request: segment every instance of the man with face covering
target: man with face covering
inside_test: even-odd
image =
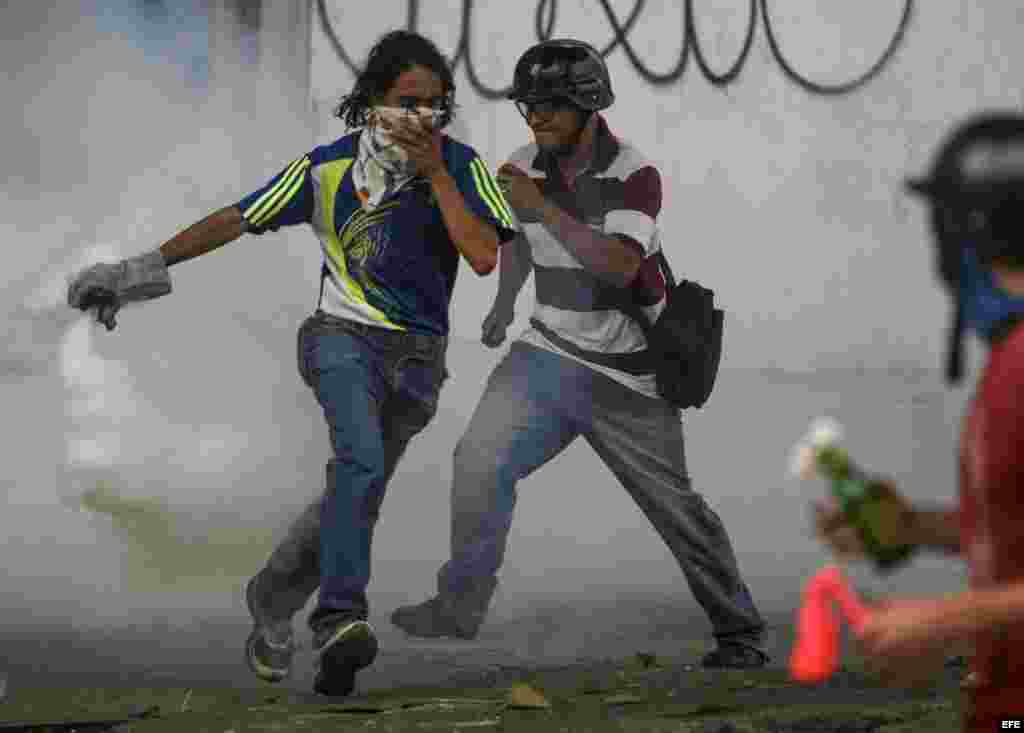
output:
[[[956,129],[940,150],[929,179],[910,182],[910,189],[929,203],[940,279],[953,298],[955,323],[947,377],[954,382],[962,377],[960,338],[965,327],[974,330],[989,346],[988,358],[961,430],[959,504],[949,507],[909,506],[901,529],[903,542],[963,556],[969,567],[969,590],[947,598],[893,599],[875,610],[863,631],[863,649],[895,682],[922,676],[921,661],[941,658],[940,652],[957,642],[970,642],[975,647],[966,686],[965,732],[999,731],[1002,718],[1024,718],[1024,324],[1024,117],[1014,114],[988,114],[975,117]],[[819,535],[841,555],[858,555],[862,550],[859,540],[833,505],[816,506],[816,527]]]
[[[433,418],[444,379],[450,304],[460,257],[480,276],[494,270],[499,243],[513,237],[511,212],[487,167],[474,150],[441,132],[453,114],[455,84],[450,66],[431,40],[410,31],[393,31],[374,44],[351,93],[343,99],[336,113],[352,132],[295,159],[263,187],[186,229],[154,251],[113,264],[97,264],[76,275],[68,290],[69,306],[97,310],[97,317],[113,329],[115,313],[123,302],[144,300],[170,293],[169,267],[204,254],[246,235],[263,235],[284,226],[310,225],[323,253],[321,287],[316,311],[300,326],[298,344],[299,372],[323,408],[334,453],[326,469],[326,492],[292,526],[289,533],[245,591],[254,626],[246,644],[246,662],[260,678],[276,682],[289,674],[294,651],[292,619],[319,585],[319,599],[309,621],[314,637],[317,671],[314,690],[327,695],[347,695],[353,690],[356,672],[374,661],[379,646],[367,619],[372,538],[385,490],[407,445]],[[244,268],[227,288],[245,290]]]
[[[693,488],[686,468],[680,411],[659,396],[654,375],[636,365],[646,346],[643,328],[614,306],[624,298],[640,306],[652,320],[665,308],[665,283],[657,261],[661,246],[657,218],[663,202],[659,169],[630,144],[614,135],[600,113],[614,102],[607,67],[593,47],[575,40],[548,40],[526,51],[515,67],[512,98],[533,134],[534,142],[517,150],[498,175],[524,233],[501,249],[499,293],[483,327],[483,342],[493,348],[503,341],[517,294],[532,269],[537,295],[531,325],[495,369],[454,455],[451,556],[438,575],[438,594],[423,604],[400,608],[392,616],[393,623],[413,636],[474,638],[486,612],[504,556],[519,481],[562,452],[576,437],[583,437],[638,504],[676,558],[695,597],[711,621],[717,645],[703,660],[705,667],[762,667],[768,659],[759,646],[764,625],[741,575],[723,522]],[[582,508],[594,486],[572,487]],[[586,513],[566,518],[567,530]]]

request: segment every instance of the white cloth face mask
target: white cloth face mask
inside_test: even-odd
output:
[[[386,198],[394,194],[415,177],[416,172],[406,152],[394,139],[381,121],[385,120],[390,125],[396,125],[401,120],[411,121],[415,124],[433,127],[440,122],[443,113],[424,107],[413,109],[377,106],[370,109],[366,127],[361,135],[357,157],[353,170],[354,182],[364,209],[373,210]]]
[[[377,106],[370,109],[371,115],[384,120],[393,125],[397,124],[404,120],[428,128],[436,128],[440,123],[444,115],[442,111],[427,107],[406,108],[402,107]]]
[[[426,129],[432,129],[440,123],[443,113],[426,107],[411,109],[395,107],[377,106],[371,108],[367,128],[371,133],[370,139],[373,144],[370,152],[377,158],[381,165],[396,174],[413,173],[408,168],[408,157],[405,151],[395,143],[389,131],[380,121],[386,122],[389,126],[396,126],[404,122]]]

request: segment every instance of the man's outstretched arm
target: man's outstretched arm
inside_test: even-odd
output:
[[[237,206],[232,205],[216,211],[180,232],[158,248],[167,266],[194,258],[214,250],[237,239],[246,232],[247,226],[246,222]]]
[[[914,506],[910,516],[909,539],[911,543],[927,547],[931,549],[953,554],[960,554],[961,548],[959,511],[953,508]]]
[[[954,507],[909,505],[898,528],[899,541],[931,550],[954,554],[960,554],[960,530],[959,511]],[[829,499],[814,503],[814,523],[815,533],[840,556],[855,557],[864,556],[865,550],[856,531],[834,501]],[[907,502],[900,493],[901,504]]]
[[[222,208],[183,230],[157,248],[116,263],[99,263],[86,268],[74,276],[69,283],[67,299],[69,306],[82,310],[96,309],[96,318],[111,330],[116,326],[115,315],[124,303],[148,300],[168,294],[172,290],[168,266],[202,255],[237,239],[245,232],[260,234],[284,226],[308,222],[312,211],[312,187],[308,173],[311,162],[309,156],[302,156],[291,163],[265,186],[236,204]]]

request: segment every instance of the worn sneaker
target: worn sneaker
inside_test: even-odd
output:
[[[378,652],[378,642],[371,625],[364,620],[356,619],[341,622],[337,625],[315,633],[314,644],[316,675],[314,683],[314,691],[319,694],[329,696],[346,696],[352,693],[355,687],[355,675],[357,671],[370,665],[374,660]]]
[[[465,640],[475,639],[483,620],[483,614],[469,615],[459,618],[453,612],[450,605],[440,598],[436,596],[420,604],[400,607],[393,612],[390,619],[392,624],[411,636],[425,638],[433,638],[450,637]]]
[[[476,580],[459,594],[440,594],[420,604],[400,607],[394,611],[391,617],[391,623],[411,636],[426,638],[450,637],[465,640],[475,639],[484,621],[498,584],[497,577],[492,576]]]
[[[290,675],[295,651],[295,642],[289,623],[271,623],[264,614],[260,613],[256,602],[253,581],[247,583],[245,592],[246,604],[253,621],[253,628],[245,643],[245,658],[247,666],[256,676],[265,681],[275,683],[282,681]]]
[[[752,644],[733,641],[719,643],[717,647],[702,658],[701,667],[709,669],[755,669],[762,668],[768,664],[770,656]]]

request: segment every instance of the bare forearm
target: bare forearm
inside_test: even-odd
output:
[[[950,597],[941,606],[939,626],[950,639],[969,639],[978,633],[984,631],[1002,631],[1012,627],[1019,627],[1024,624],[1024,582],[1019,581],[1000,587],[968,590]]]
[[[245,231],[245,222],[240,211],[234,206],[228,206],[213,213],[174,236],[159,248],[168,266],[199,256],[218,248],[240,237]]]
[[[619,238],[602,234],[584,223],[579,221],[550,201],[546,201],[540,212],[543,225],[557,240],[567,247],[585,268],[595,275],[617,286],[623,287],[632,282],[641,263],[641,255]]]
[[[504,244],[500,249],[499,278],[498,290],[495,300],[495,305],[501,309],[510,311],[514,309],[514,303],[532,269],[532,262],[527,244],[521,237],[517,238]]]
[[[445,225],[454,244],[477,274],[486,275],[493,271],[497,263],[498,251],[498,237],[495,228],[475,215],[468,207],[454,180],[447,171],[444,170],[431,178],[431,185],[440,207]]]
[[[915,507],[911,515],[910,535],[913,544],[940,550],[954,554],[960,552],[960,531],[959,516],[956,510]]]

